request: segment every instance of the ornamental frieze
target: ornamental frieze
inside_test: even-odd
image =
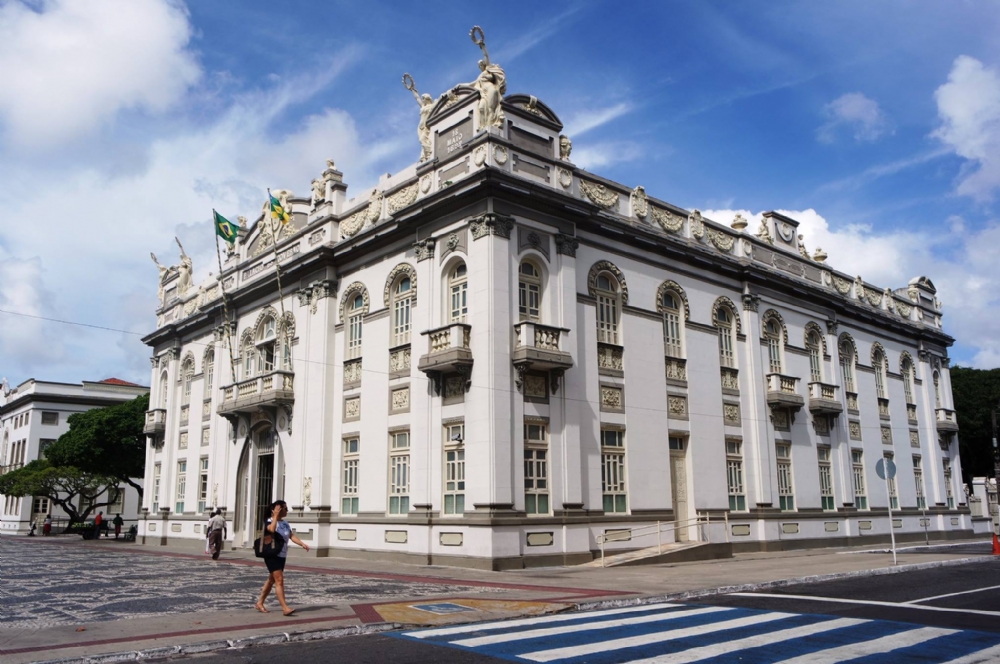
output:
[[[667,231],[676,233],[682,229],[685,221],[683,217],[666,210],[652,207],[652,217],[654,221]]]
[[[708,239],[716,248],[722,251],[729,252],[732,250],[735,243],[735,238],[722,232],[710,229],[707,232]]]
[[[611,209],[618,210],[619,202],[619,194],[611,190],[607,189],[605,185],[592,183],[584,180],[580,180],[580,187],[585,196],[595,204],[605,209]]]
[[[413,203],[416,200],[418,192],[418,184],[414,183],[409,186],[390,196],[388,200],[388,204],[389,214],[394,214]]]

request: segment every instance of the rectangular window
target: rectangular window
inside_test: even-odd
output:
[[[358,486],[359,450],[359,438],[353,437],[343,440],[342,485],[342,498],[341,515],[357,515],[359,506]]]
[[[882,365],[880,364],[875,366],[875,377],[877,398],[887,399],[885,387],[885,378],[883,373],[884,369]],[[881,355],[880,358],[880,362],[882,362]]]
[[[175,498],[175,514],[183,514],[185,505],[186,484],[187,460],[178,461],[177,468],[176,495]]]
[[[519,312],[521,320],[538,320],[539,316],[540,296],[540,288],[539,284],[522,281],[519,282]]]
[[[394,345],[398,346],[410,342],[411,323],[411,306],[412,300],[409,296],[395,300],[394,304],[393,321],[393,329]]]
[[[453,283],[451,286],[451,303],[450,320],[452,323],[459,322],[465,322],[468,313],[467,300],[467,281],[463,281],[459,283]]]
[[[730,440],[726,442],[727,464],[727,481],[729,501],[730,511],[746,511],[746,503],[744,483],[742,447],[742,442]]]
[[[733,349],[732,328],[728,326],[720,326],[718,329],[719,339],[720,363],[722,367],[732,368],[736,367]]]
[[[603,508],[605,513],[627,513],[627,490],[625,464],[624,431],[617,429],[603,429],[601,433],[602,439],[602,480]]]
[[[33,515],[44,515],[49,513],[50,509],[50,500],[46,497],[33,497],[32,510]]]
[[[685,448],[684,445],[684,438],[671,436],[668,440],[668,446],[669,450],[683,452]]]
[[[157,462],[154,466],[153,480],[152,503],[151,511],[156,514],[159,510],[160,481],[161,479],[161,464]]]
[[[821,363],[820,350],[818,346],[812,346],[809,348],[810,370],[811,382],[822,382],[822,367]]]
[[[782,511],[794,511],[795,508],[790,450],[790,445],[783,443],[778,443],[776,447],[777,470],[778,482],[779,506]]]
[[[208,476],[209,459],[205,457],[200,458],[199,479],[199,493],[198,512],[203,514],[206,510],[207,498],[208,494],[209,474]]]
[[[46,425],[59,425],[59,412],[43,411],[41,414],[41,424]]]
[[[390,451],[389,504],[389,514],[406,515],[409,511],[409,473],[410,457],[409,452],[410,446],[409,431],[390,433]]]
[[[548,515],[550,510],[549,505],[549,489],[547,480],[548,460],[547,428],[545,424],[527,423],[524,426],[524,466],[525,510],[528,515]]]
[[[664,311],[664,331],[665,355],[671,357],[678,358],[682,357],[680,322],[678,311]]]
[[[107,514],[118,514],[122,512],[124,507],[124,501],[125,491],[123,488],[113,487],[108,488],[108,499]]]
[[[214,375],[214,354],[210,354],[206,359],[203,371],[205,379],[205,393],[204,397],[211,400]]]
[[[924,491],[924,487],[923,478],[921,458],[920,456],[913,456],[912,459],[918,509],[926,509],[926,499]]]
[[[844,350],[841,348],[841,357],[840,362],[841,366],[844,389],[847,392],[855,392],[853,373],[853,357],[848,357],[844,356]]]
[[[859,510],[867,510],[868,508],[865,486],[863,459],[863,451],[851,449],[852,463],[852,469],[855,503],[855,507]]]
[[[769,368],[771,373],[782,373],[780,339],[772,336],[767,336],[769,363]]]
[[[821,447],[817,449],[819,468],[819,481],[822,509],[826,511],[831,511],[835,510],[832,476],[831,461],[831,453],[830,448]]]
[[[618,344],[618,322],[617,299],[611,296],[597,295],[597,315],[598,341],[603,343],[614,344]]]
[[[896,480],[894,476],[893,478],[887,478],[888,491],[890,500],[890,508],[894,510],[899,510],[899,505]],[[883,455],[887,463],[893,461],[893,454],[887,454]]]
[[[946,457],[942,459],[943,467],[948,509],[954,509],[955,502],[952,481],[952,471],[950,459]]]
[[[465,471],[465,451],[461,447],[464,440],[464,424],[460,423],[445,426],[444,477],[444,494],[443,501],[445,515],[460,515],[464,513]]]
[[[347,355],[346,359],[353,359],[361,357],[362,345],[362,314],[351,316],[348,320],[348,340]]]

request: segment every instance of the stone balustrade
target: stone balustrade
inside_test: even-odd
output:
[[[809,410],[814,413],[821,414],[837,414],[843,411],[843,407],[839,399],[839,386],[820,382],[811,382],[808,384],[809,398]]]

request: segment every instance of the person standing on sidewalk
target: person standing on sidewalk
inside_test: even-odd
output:
[[[112,521],[115,531],[115,539],[118,539],[124,522],[119,512]]]
[[[262,613],[267,613],[264,603],[273,586],[285,616],[291,616],[296,611],[289,607],[286,601],[284,590],[283,575],[287,553],[290,540],[309,552],[309,546],[304,543],[292,532],[289,524],[282,519],[287,516],[288,510],[286,502],[282,500],[276,500],[270,506],[271,517],[266,521],[265,530],[283,538],[284,544],[278,556],[263,558],[269,573],[268,578],[263,587],[255,608]]]
[[[225,518],[221,514],[220,509],[213,512],[208,524],[208,531],[209,547],[213,560],[218,560],[224,542],[227,537],[227,526]]]
[[[100,536],[101,526],[103,522],[103,512],[99,511],[98,515],[95,517],[94,528],[94,539],[99,539]]]
[[[47,514],[43,522],[43,535],[48,537],[51,533],[52,523],[52,519],[51,514]]]

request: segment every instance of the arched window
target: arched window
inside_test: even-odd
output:
[[[935,408],[941,408],[942,406],[940,388],[940,377],[938,372],[934,370],[933,377],[933,383],[935,402]]]
[[[843,339],[839,345],[839,359],[842,375],[843,384],[845,392],[855,392],[854,371],[855,358],[853,347],[849,340]]]
[[[812,382],[822,382],[823,377],[821,348],[822,341],[819,335],[816,331],[808,331],[806,337],[806,346],[809,354],[810,368],[810,377]]]
[[[411,329],[412,293],[412,284],[410,276],[403,276],[397,281],[392,290],[393,332],[393,346],[399,346],[410,342]]]
[[[901,364],[901,369],[903,381],[905,398],[907,404],[913,404],[915,403],[913,395],[913,366],[912,361],[908,358],[904,358]]]
[[[211,398],[211,391],[213,386],[214,374],[214,350],[210,349],[206,354],[203,363],[203,369],[205,389],[205,398]]]
[[[248,379],[254,377],[256,366],[256,349],[251,335],[247,334],[244,340],[241,352],[242,356],[243,372],[243,378]]]
[[[193,359],[187,359],[182,366],[182,405],[190,404],[191,388],[194,372],[194,363]]]
[[[450,309],[449,307],[449,323],[465,323],[468,314],[467,293],[467,266],[463,263],[459,263],[450,271],[448,280]]]
[[[764,329],[764,334],[768,350],[769,368],[770,373],[782,373],[782,332],[780,324],[774,318],[770,318],[765,322]]]
[[[873,354],[873,367],[875,371],[876,390],[878,399],[887,399],[886,386],[886,361],[884,353],[880,349],[876,349]]]
[[[594,290],[597,301],[597,324],[598,342],[619,345],[620,286],[617,279],[610,272],[600,272],[597,277]]]
[[[166,408],[168,395],[168,375],[166,371],[161,373],[159,388],[159,393],[160,405],[162,408]]]
[[[660,303],[660,307],[663,318],[665,355],[676,358],[683,358],[682,314],[680,297],[672,291],[664,291]]]
[[[529,261],[525,261],[520,264],[519,271],[519,320],[539,321],[540,311],[541,289],[541,275],[539,269]]]
[[[364,297],[361,293],[355,293],[348,303],[347,312],[347,340],[346,359],[353,359],[361,357],[362,347],[362,334],[364,310],[365,306]]]
[[[257,375],[261,375],[273,371],[275,362],[277,339],[277,324],[276,319],[272,316],[267,316],[261,323],[258,328],[255,342],[257,359]]]
[[[719,306],[716,310],[714,322],[718,330],[719,342],[720,363],[722,367],[736,368],[736,359],[734,351],[735,343],[734,345],[733,330],[735,317],[733,312],[727,306]]]

